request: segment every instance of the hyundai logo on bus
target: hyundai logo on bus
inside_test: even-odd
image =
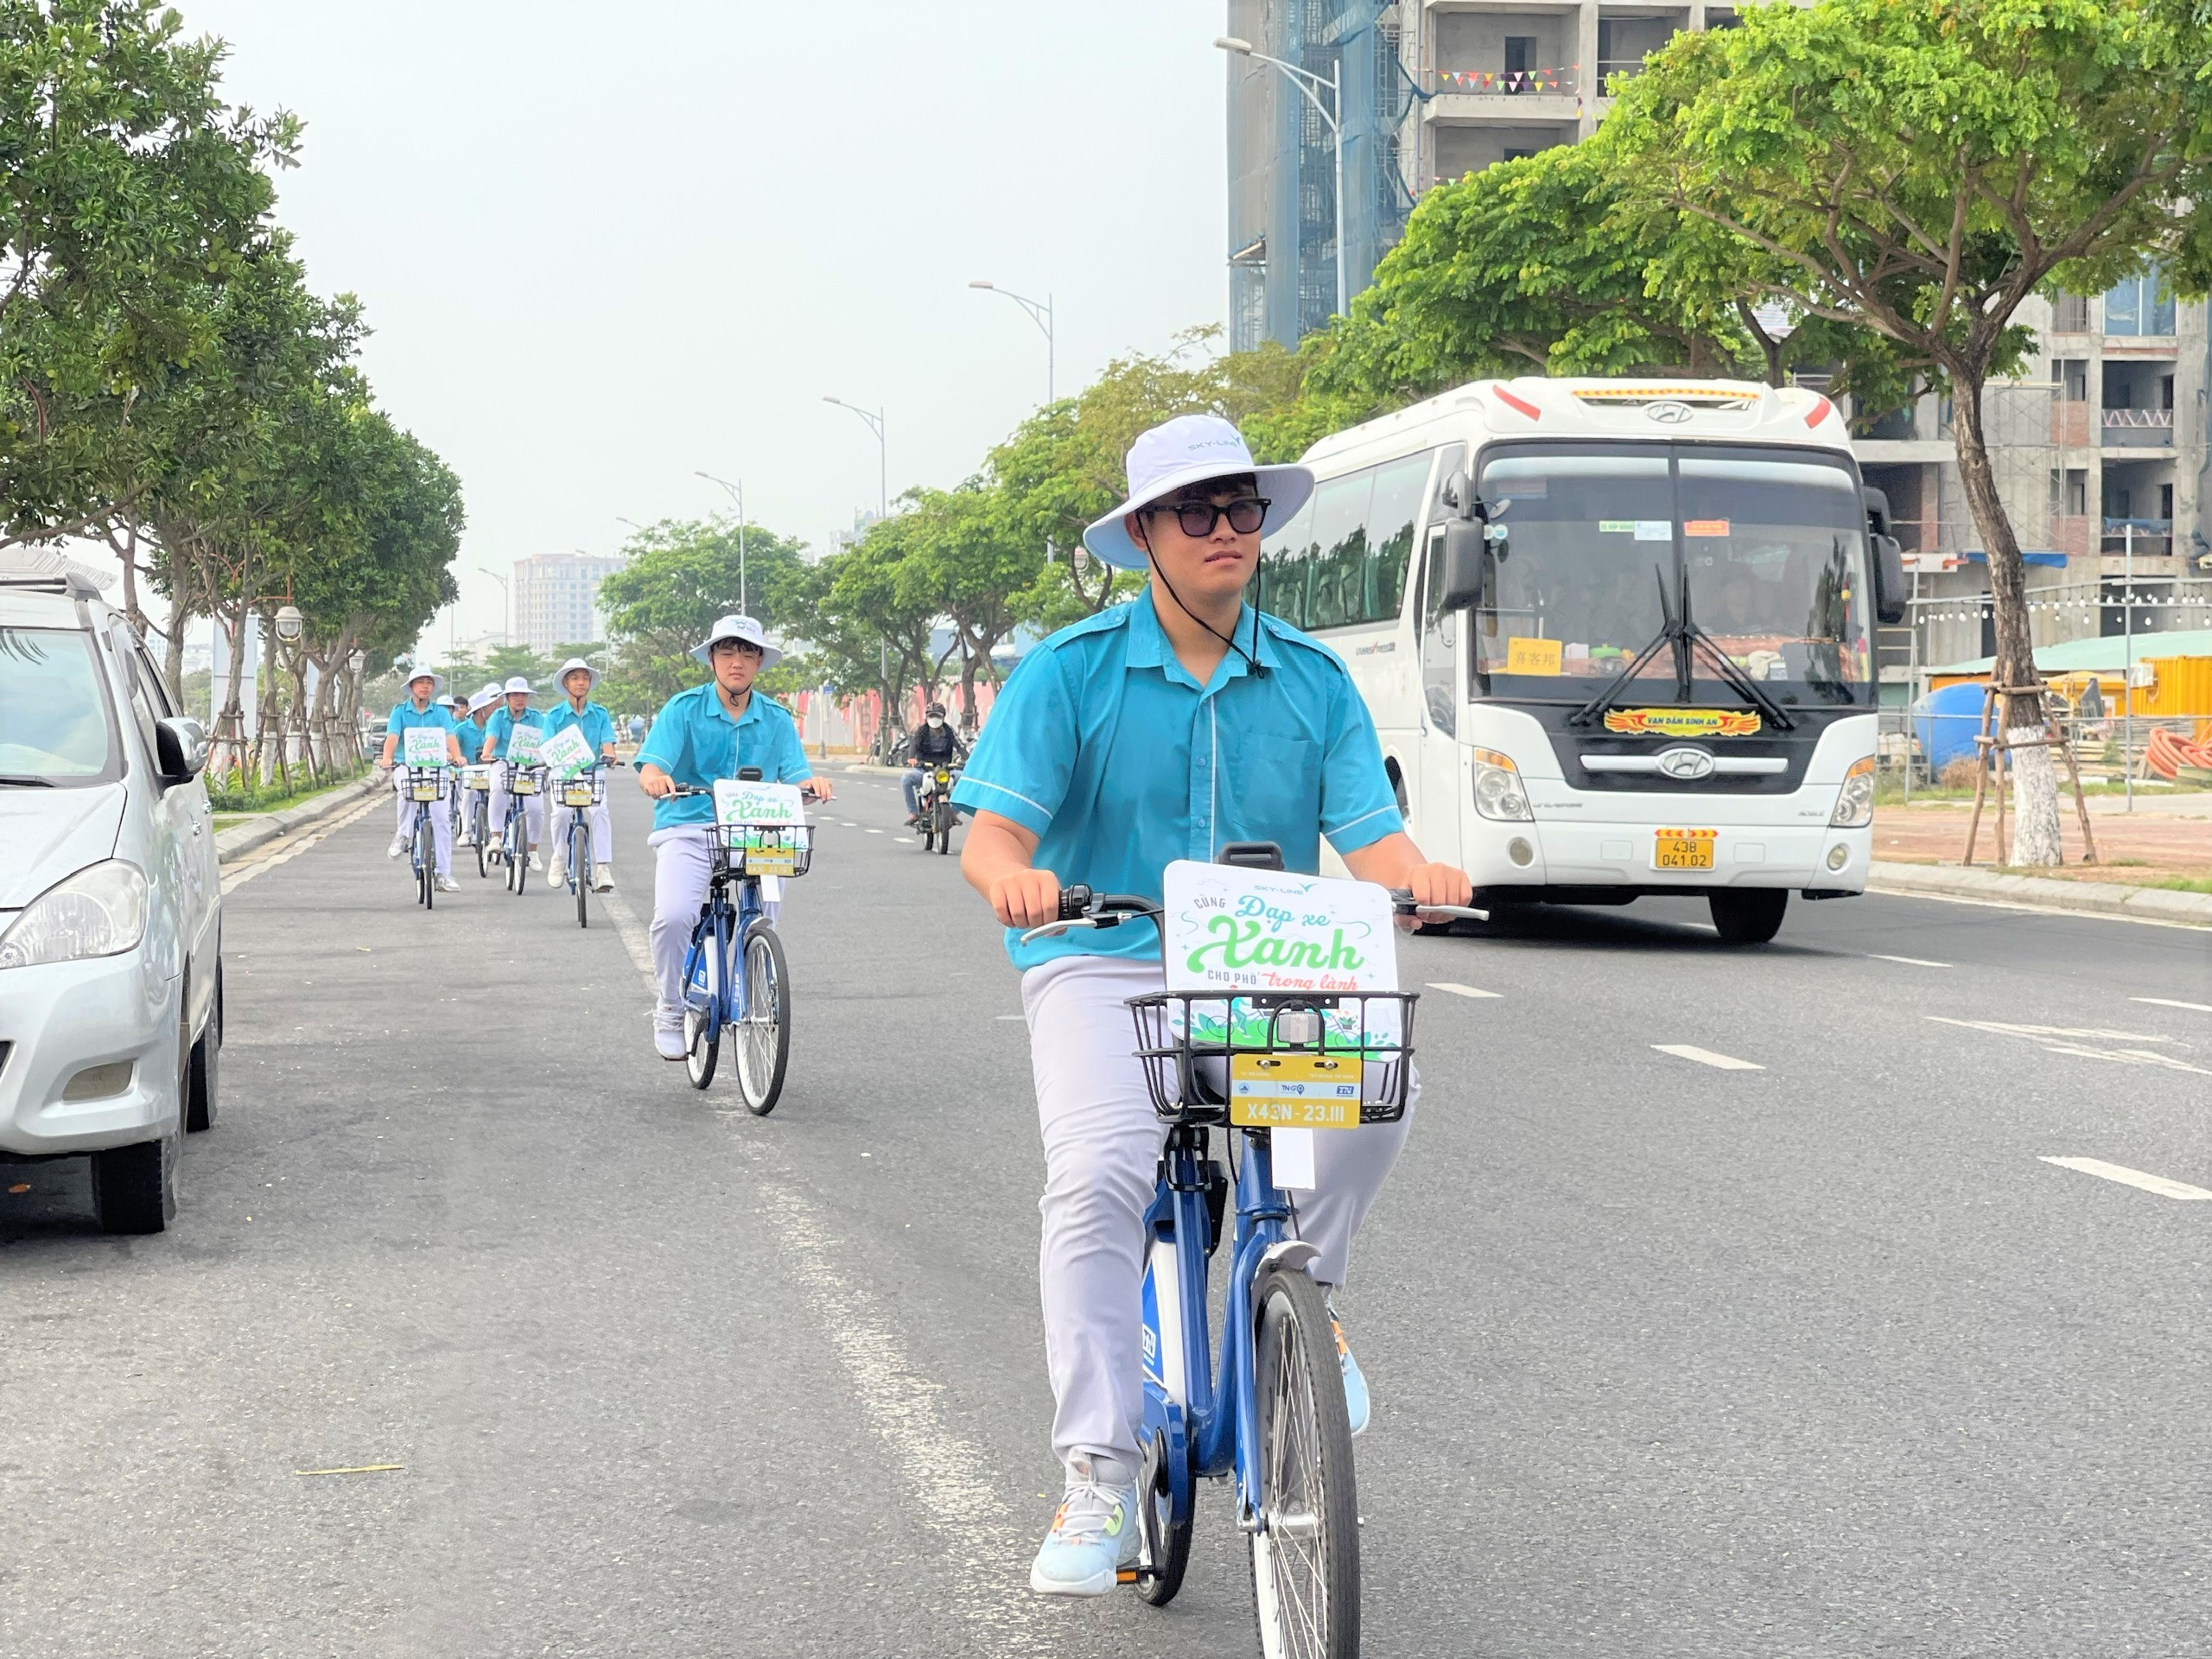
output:
[[[1659,401],[1647,405],[1645,410],[1648,418],[1658,423],[1675,424],[1685,423],[1693,418],[1694,410],[1686,404],[1671,401]]]
[[[1714,758],[1708,751],[1693,747],[1677,747],[1662,751],[1656,758],[1657,767],[1662,773],[1669,779],[1680,781],[1697,780],[1711,775],[1715,768]]]

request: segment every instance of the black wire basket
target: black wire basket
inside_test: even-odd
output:
[[[772,826],[716,823],[714,827],[713,850],[715,869],[733,874],[791,876],[804,875],[810,867],[812,829],[805,824]]]
[[[1409,1094],[1416,992],[1238,995],[1164,991],[1129,999],[1140,1059],[1155,1112],[1171,1122],[1248,1128],[1336,1128],[1395,1122],[1402,1116]]]

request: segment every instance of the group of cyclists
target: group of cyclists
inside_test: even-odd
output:
[[[1047,1367],[1056,1402],[1051,1442],[1066,1472],[1062,1497],[1030,1573],[1034,1591],[1067,1595],[1105,1594],[1137,1561],[1146,1219],[1166,1132],[1132,1046],[1128,1001],[1162,987],[1158,935],[1147,927],[1077,928],[1043,938],[1076,887],[1160,899],[1167,863],[1211,860],[1231,842],[1274,842],[1288,870],[1315,872],[1325,836],[1356,879],[1391,887],[1421,906],[1466,906],[1472,888],[1463,870],[1428,861],[1407,835],[1371,720],[1341,660],[1313,639],[1244,603],[1264,535],[1294,516],[1315,486],[1303,466],[1255,466],[1236,428],[1217,416],[1182,416],[1141,435],[1128,456],[1128,498],[1084,532],[1094,556],[1150,577],[1138,598],[1056,633],[1029,650],[1008,679],[951,795],[969,822],[962,869],[1006,929],[1006,950],[1021,980],[1046,1166],[1039,1267]],[[683,1059],[683,954],[709,882],[713,784],[747,769],[824,800],[790,714],[753,688],[779,655],[751,617],[723,616],[693,652],[710,677],[668,702],[636,758],[639,785],[653,799],[655,1048],[665,1060]],[[589,694],[596,674],[574,660],[557,677],[565,701],[539,715],[524,680],[486,688],[454,714],[436,705],[437,676],[416,674],[386,734],[385,765],[405,729],[429,726],[449,734],[452,759],[504,764],[514,730],[535,720],[547,736],[571,724],[611,759],[613,728]],[[1406,1116],[1319,1135],[1312,1190],[1299,1192],[1290,1214],[1325,1292],[1344,1283],[1351,1244],[1406,1136]],[[963,759],[961,741],[936,705],[914,738],[904,780],[910,818],[925,766]],[[1367,1384],[1335,1324],[1347,1408],[1356,1433],[1369,1419]],[[599,869],[611,885],[603,807],[593,828]]]
[[[512,754],[518,730],[536,734],[529,753],[569,728],[579,730],[597,765],[614,765],[617,733],[612,715],[590,697],[601,672],[580,658],[564,662],[554,679],[562,694],[549,709],[533,707],[534,689],[524,676],[486,683],[471,697],[442,694],[444,677],[419,667],[407,679],[404,696],[388,716],[378,770],[389,773],[397,798],[397,822],[387,855],[395,860],[407,854],[418,804],[410,790],[410,766],[405,753],[406,733],[419,729],[442,734],[435,809],[431,812],[437,887],[445,893],[460,891],[450,868],[454,844],[471,845],[476,831],[457,809],[461,768],[489,766],[489,822],[495,836],[508,817],[512,773],[524,762]],[[603,798],[588,809],[594,889],[604,893],[613,887],[612,822]],[[529,868],[543,870],[543,797],[534,792],[524,797]],[[556,845],[551,879],[556,884],[567,879]],[[496,862],[504,848],[487,849]]]

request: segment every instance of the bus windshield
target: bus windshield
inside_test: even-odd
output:
[[[1667,606],[1681,607],[1686,592],[1692,620],[1777,702],[1851,703],[1872,701],[1864,501],[1848,465],[1808,452],[1703,445],[1577,443],[1493,448],[1483,461],[1478,490],[1494,514],[1484,601],[1475,618],[1471,680],[1475,696],[1581,702],[1620,672],[1664,627]],[[1674,653],[1662,649],[1643,668],[1632,696],[1673,700]],[[1741,702],[1700,654],[1694,667],[1693,701]]]

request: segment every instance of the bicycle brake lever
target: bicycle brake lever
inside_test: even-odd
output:
[[[1028,930],[1021,935],[1020,943],[1025,944],[1039,938],[1055,937],[1063,932],[1077,928],[1095,928],[1113,925],[1105,919],[1097,918],[1080,918],[1052,922]]]

